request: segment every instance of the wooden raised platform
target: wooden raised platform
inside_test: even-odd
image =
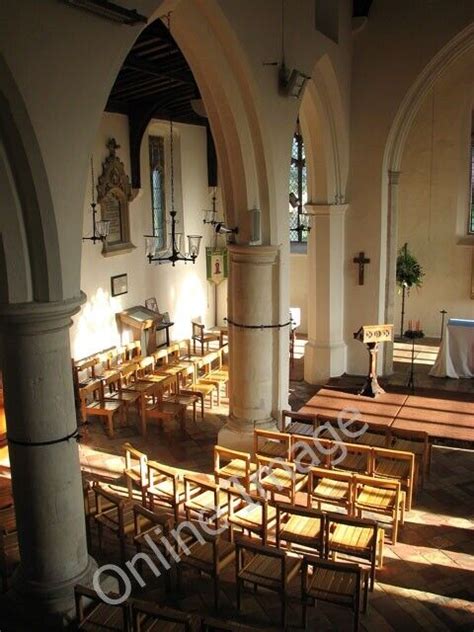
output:
[[[419,430],[427,432],[430,439],[438,439],[474,442],[474,404],[464,401],[459,402],[455,400],[390,393],[379,394],[375,399],[341,391],[323,388],[298,411],[311,414],[317,414],[336,419],[340,416],[344,419],[354,418],[354,409],[360,412],[359,419],[368,423],[382,425],[400,429]]]

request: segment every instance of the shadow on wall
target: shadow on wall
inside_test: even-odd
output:
[[[109,292],[99,288],[83,307],[77,318],[72,347],[73,357],[79,359],[102,350],[115,346],[119,346],[121,342],[117,327],[115,313],[123,310],[121,298],[112,298]]]

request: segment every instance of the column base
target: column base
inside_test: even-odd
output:
[[[278,431],[278,424],[275,419],[271,418],[263,420],[253,421],[243,420],[230,416],[229,420],[218,433],[218,445],[230,449],[246,452],[253,453],[254,449],[254,429],[260,429]]]
[[[13,586],[1,600],[1,612],[5,614],[7,622],[11,621],[14,627],[4,627],[5,630],[25,631],[42,630],[61,630],[69,627],[75,618],[74,586],[78,584],[92,586],[93,575],[97,568],[97,562],[89,555],[87,565],[83,572],[76,576],[65,581],[52,584],[39,584],[31,582],[23,577],[20,567],[14,576]]]
[[[305,346],[304,365],[304,380],[310,384],[324,383],[331,377],[337,377],[343,374],[346,369],[346,345],[343,341],[336,343],[323,344],[309,340]]]

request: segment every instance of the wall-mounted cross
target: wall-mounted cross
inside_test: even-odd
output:
[[[363,251],[358,253],[360,254],[359,255],[353,259],[353,262],[358,264],[359,266],[359,285],[364,285],[364,266],[369,263],[370,263],[370,259],[365,257],[365,253]]]

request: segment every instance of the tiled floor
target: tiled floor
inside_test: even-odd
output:
[[[361,630],[374,632],[397,631],[409,632],[457,630],[471,632],[474,626],[474,451],[437,445],[433,450],[433,462],[431,474],[401,530],[396,546],[386,545],[384,566],[377,573],[375,590],[370,596],[368,613],[361,618]],[[206,410],[205,419],[194,424],[188,417],[184,437],[177,427],[167,426],[162,430],[151,426],[146,440],[140,437],[132,427],[119,428],[113,441],[108,439],[99,423],[92,423],[88,438],[80,444],[81,463],[84,469],[104,478],[116,478],[119,483],[123,462],[123,442],[129,441],[155,459],[171,465],[202,472],[212,472],[212,452],[218,431],[226,421],[227,408],[225,399],[220,409]],[[265,629],[278,629],[280,602],[274,593],[245,593],[241,614],[236,611],[234,571],[232,566],[224,571],[219,617],[261,626]],[[184,590],[179,593],[175,587],[166,595],[161,580],[150,579],[145,588],[135,590],[137,594],[171,606],[205,615],[212,615],[212,581],[186,570]],[[319,631],[348,631],[352,629],[351,614],[344,609],[321,603],[316,610],[311,608],[308,627],[302,628],[300,607],[298,603],[299,584],[296,580],[292,586],[288,629]],[[443,388],[466,399],[474,392],[472,380],[437,380],[428,376],[429,365],[416,364],[417,394]],[[295,410],[311,397],[320,387],[307,385],[302,379],[302,360],[297,358],[292,371],[293,380],[290,386],[290,402]],[[395,364],[395,373],[385,384],[387,390],[403,388],[406,384],[408,364]],[[105,552],[99,552],[95,537],[92,553],[100,565],[117,559],[117,549],[109,544]],[[356,388],[363,382],[363,378],[346,376],[333,381],[336,385]]]
[[[378,571],[375,591],[370,595],[369,612],[362,617],[361,630],[381,632],[395,630],[410,632],[430,630],[442,631],[453,630],[472,632],[474,626],[474,451],[444,446],[436,446],[433,450],[433,462],[431,474],[401,529],[398,543],[394,546],[386,544],[384,567]],[[126,439],[158,460],[187,469],[208,472],[212,471],[212,450],[219,429],[225,421],[226,407],[208,413],[195,425],[188,419],[184,438],[176,428],[151,429],[145,442],[130,429],[123,428],[112,442],[106,438],[99,426],[92,425],[88,443],[81,446],[81,460],[84,466],[99,473],[102,468],[117,477],[122,466],[121,445]],[[246,593],[241,614],[236,611],[233,567],[225,571],[222,587],[220,617],[277,629],[280,607],[279,599],[272,593]],[[184,590],[180,593],[174,590],[166,596],[161,585],[148,584],[142,592],[162,603],[204,615],[212,615],[212,583],[204,577],[196,581],[198,575],[186,570]],[[307,631],[352,630],[350,612],[335,606],[320,604],[316,610],[311,609]],[[443,386],[452,398],[456,390],[463,399],[470,398],[474,390],[471,381],[438,380],[427,375],[430,365],[416,364],[418,394],[437,390],[441,396]],[[296,380],[291,382],[290,400],[295,409],[320,388]],[[290,590],[295,600],[290,603],[289,629],[302,629],[300,608],[297,602],[299,585],[296,581]],[[404,388],[406,381],[407,364],[395,364],[395,373],[386,384],[387,390]],[[355,388],[362,382],[362,378],[344,376],[338,384]],[[301,377],[302,371],[296,359],[292,377]],[[102,561],[109,560],[113,551],[104,556],[94,551]]]

